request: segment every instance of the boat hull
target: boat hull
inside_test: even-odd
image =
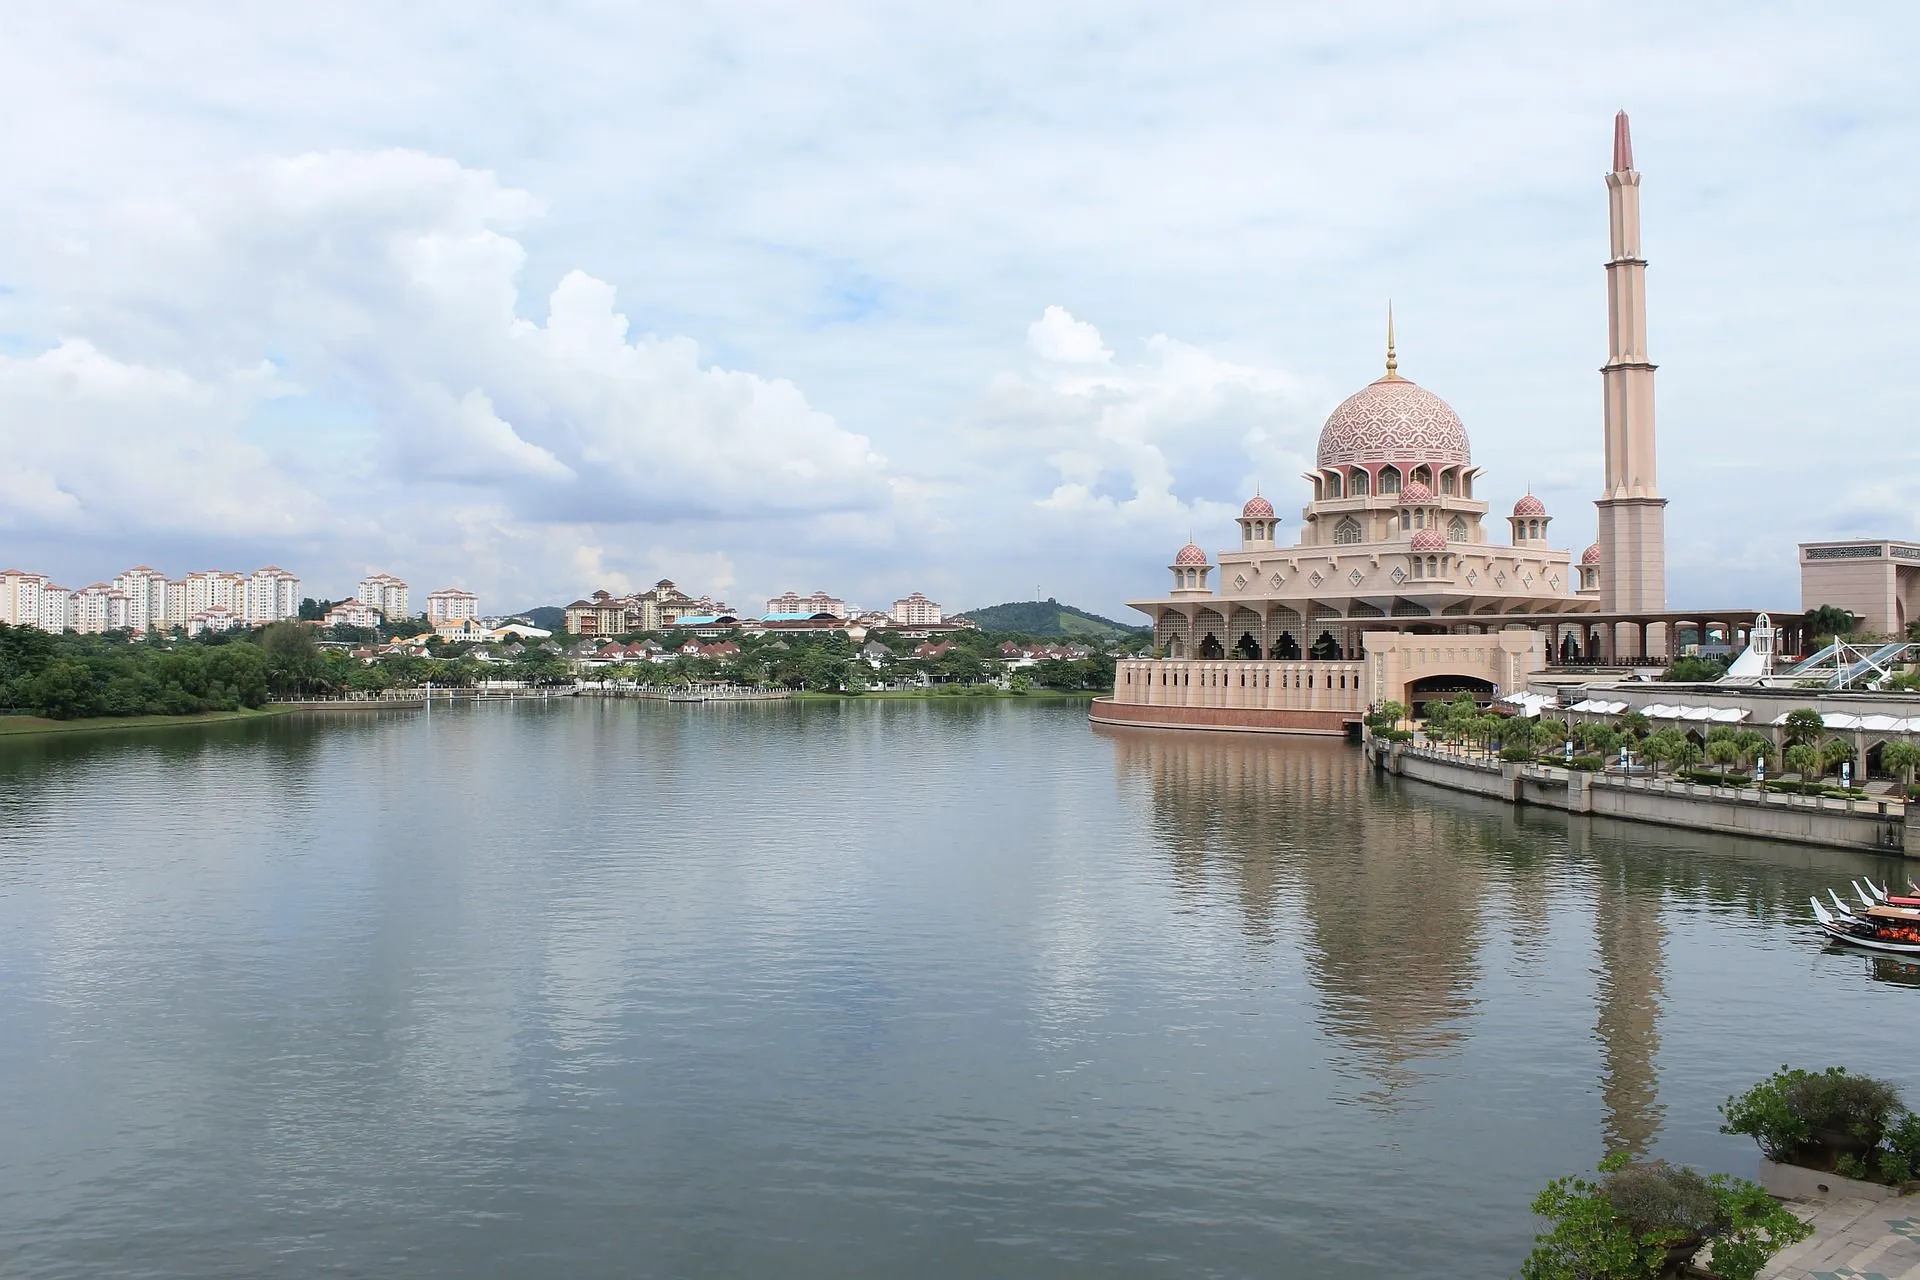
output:
[[[1822,923],[1817,926],[1832,940],[1846,945],[1884,953],[1920,956],[1920,944],[1885,940],[1858,935],[1837,924]]]

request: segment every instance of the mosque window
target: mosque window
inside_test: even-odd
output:
[[[1334,530],[1334,542],[1338,544],[1359,544],[1362,540],[1362,527],[1352,516],[1346,516],[1339,521]]]
[[[1397,468],[1390,466],[1382,470],[1379,477],[1379,492],[1383,494],[1396,494],[1401,490],[1400,474]]]
[[[1412,524],[1415,529],[1425,528],[1425,511],[1417,508],[1412,510]]]
[[[1472,472],[1464,472],[1461,476],[1461,496],[1471,499],[1473,497],[1472,476]]]
[[[1423,566],[1423,561],[1417,557],[1412,558],[1412,578],[1419,579],[1424,577]]]
[[[1356,470],[1351,474],[1348,491],[1351,496],[1365,496],[1370,492],[1369,477],[1366,472]]]
[[[1462,542],[1466,541],[1468,535],[1466,523],[1462,517],[1455,516],[1451,521],[1448,527],[1448,536],[1451,541]]]
[[[1341,479],[1336,475],[1327,475],[1326,480],[1326,497],[1331,498],[1338,498],[1342,496]]]
[[[1430,469],[1423,465],[1414,470],[1411,477],[1413,481],[1424,484],[1431,488],[1432,484],[1432,477]]]
[[[1427,571],[1427,576],[1430,578],[1438,576],[1438,571],[1437,557],[1429,556],[1426,561]]]
[[[1454,472],[1448,471],[1441,476],[1441,493],[1448,495],[1454,495],[1457,490],[1456,476]]]

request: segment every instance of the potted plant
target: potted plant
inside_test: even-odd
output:
[[[1633,1164],[1622,1154],[1601,1161],[1597,1183],[1575,1177],[1556,1179],[1534,1200],[1533,1211],[1552,1222],[1522,1266],[1523,1280],[1654,1280],[1681,1275],[1702,1247],[1711,1241],[1713,1274],[1723,1280],[1752,1280],[1774,1254],[1811,1234],[1811,1228],[1752,1183],[1659,1162]]]
[[[1834,1067],[1818,1072],[1785,1068],[1722,1104],[1723,1132],[1751,1135],[1767,1160],[1863,1180],[1899,1184],[1912,1178],[1915,1158],[1920,1158],[1920,1119],[1907,1112],[1896,1089],[1887,1082]]]

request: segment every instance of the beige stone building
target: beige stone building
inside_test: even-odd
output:
[[[1883,539],[1859,539],[1799,544],[1802,609],[1810,611],[1826,604],[1846,609],[1858,619],[1861,632],[1903,637],[1908,627],[1920,619],[1920,543]]]

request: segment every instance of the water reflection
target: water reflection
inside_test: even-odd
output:
[[[1346,1043],[1372,1084],[1361,1097],[1389,1107],[1416,1078],[1415,1061],[1448,1052],[1460,1039],[1474,1009],[1484,935],[1488,864],[1481,856],[1460,857],[1461,848],[1479,849],[1481,831],[1472,818],[1445,810],[1382,805],[1357,753],[1339,744],[1264,739],[1245,735],[1110,729],[1120,773],[1144,778],[1150,788],[1156,831],[1170,853],[1174,878],[1191,895],[1222,876],[1233,885],[1248,936],[1268,943],[1289,929],[1300,934],[1323,1028]]]
[[[1664,1118],[1658,1069],[1670,912],[1797,920],[1808,891],[1872,862],[1854,855],[1522,810],[1368,773],[1358,752],[1338,744],[1236,735],[1105,728],[1121,777],[1144,785],[1152,800],[1152,820],[1178,892],[1197,901],[1223,885],[1231,888],[1247,937],[1270,944],[1296,934],[1318,1001],[1319,1024],[1348,1048],[1346,1059],[1372,1082],[1362,1099],[1389,1107],[1403,1106],[1426,1061],[1451,1056],[1472,1028],[1490,966],[1508,954],[1520,972],[1547,965],[1551,945],[1587,947],[1605,1150],[1647,1153],[1658,1140]],[[1920,983],[1920,970],[1875,965],[1875,980]]]

